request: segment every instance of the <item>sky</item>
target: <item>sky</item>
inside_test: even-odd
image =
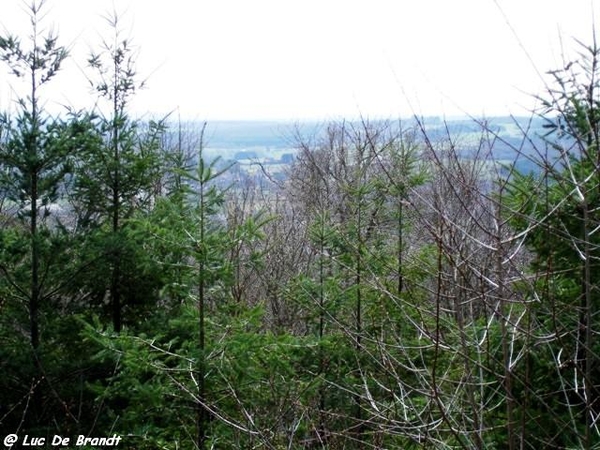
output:
[[[77,108],[91,107],[96,101],[86,79],[93,73],[85,66],[88,54],[99,49],[103,39],[111,40],[114,33],[103,16],[116,11],[120,19],[121,34],[135,46],[139,78],[147,83],[130,104],[132,114],[158,116],[172,112],[188,120],[321,120],[362,117],[377,118],[407,117],[412,115],[453,117],[462,116],[526,115],[536,107],[534,96],[543,93],[547,71],[561,67],[578,53],[575,38],[591,44],[600,6],[591,0],[337,0],[45,0],[43,26],[57,34],[60,42],[70,49],[71,57],[41,94],[48,111],[61,111],[64,104]],[[30,32],[27,10],[30,0],[2,0],[0,32],[20,36],[25,45]],[[2,66],[0,70],[0,111],[14,110],[14,100],[27,91]]]

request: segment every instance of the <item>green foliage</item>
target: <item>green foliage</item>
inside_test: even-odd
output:
[[[595,44],[591,46],[583,46],[579,59],[568,64],[565,69],[552,72],[556,87],[551,87],[544,102],[547,133],[545,137],[558,154],[558,161],[542,161],[547,170],[539,176],[515,174],[510,186],[506,204],[513,215],[509,218],[514,228],[523,235],[524,241],[533,253],[531,271],[536,277],[532,293],[537,301],[532,308],[537,334],[554,337],[544,345],[530,350],[523,376],[535,381],[535,388],[521,385],[517,387],[528,409],[519,410],[532,441],[539,439],[549,448],[592,447],[598,444],[598,435],[592,428],[591,418],[597,411],[598,387],[594,381],[598,375],[598,347],[591,338],[598,326],[596,312],[600,298],[595,287],[598,283],[597,247],[600,242],[594,230],[600,222],[597,212],[599,203],[597,164],[599,135],[598,64],[599,51]],[[539,429],[558,428],[560,432],[542,434]]]
[[[198,399],[198,387],[194,367],[200,355],[195,340],[198,316],[196,306],[189,303],[178,309],[178,318],[162,324],[162,333],[149,338],[142,335],[130,335],[125,331],[119,335],[99,332],[95,327],[88,326],[85,335],[85,342],[96,342],[98,350],[95,357],[101,363],[115,366],[114,376],[105,381],[94,384],[93,388],[103,405],[102,417],[115,419],[114,430],[128,436],[128,442],[142,448],[184,447],[194,445],[196,427],[194,412]],[[285,432],[291,430],[299,395],[298,391],[305,383],[296,378],[303,346],[286,335],[278,337],[261,331],[262,312],[259,307],[250,310],[238,311],[235,317],[214,315],[206,322],[208,339],[206,350],[208,356],[206,381],[209,391],[205,399],[211,411],[209,442],[221,446],[255,445],[261,442],[285,442]]]
[[[27,9],[30,17],[33,31],[31,42],[32,48],[24,49],[19,38],[12,35],[0,36],[0,60],[7,64],[14,76],[18,78],[31,78],[32,95],[28,100],[33,103],[33,115],[35,116],[37,98],[34,91],[52,79],[60,69],[62,64],[69,54],[65,47],[59,46],[57,37],[51,33],[42,37],[38,35],[38,27],[42,16],[41,11],[45,4],[44,0],[37,1],[33,0]],[[27,100],[23,99],[18,102],[24,106]],[[42,42],[38,42],[40,37]]]
[[[204,131],[189,149],[181,139],[171,154],[165,149],[166,124],[133,119],[127,111],[131,100],[144,83],[137,80],[134,48],[121,35],[117,16],[108,19],[114,36],[88,58],[99,103],[95,111],[65,113],[64,119],[51,119],[39,107],[38,90],[54,77],[67,54],[52,35],[33,42],[37,47],[27,51],[15,36],[0,37],[0,56],[15,76],[32,78],[31,93],[22,97],[17,116],[0,119],[0,371],[0,427],[38,435],[121,434],[128,448],[490,448],[593,448],[599,442],[592,419],[598,413],[600,344],[594,341],[598,326],[598,239],[600,200],[598,169],[599,100],[597,94],[598,48],[584,45],[582,59],[553,75],[557,84],[544,102],[548,145],[558,152],[559,161],[545,161],[542,175],[514,173],[498,194],[490,192],[479,163],[437,153],[430,141],[385,123],[332,123],[315,142],[304,142],[286,182],[231,207],[221,177],[230,167],[204,158]],[[30,7],[35,34],[40,2]],[[292,315],[276,318],[275,304]],[[423,148],[428,148],[435,162],[427,162]],[[294,220],[293,231],[281,226]],[[462,171],[473,171],[472,181]]]

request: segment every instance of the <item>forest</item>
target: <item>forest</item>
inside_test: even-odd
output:
[[[230,183],[236,167],[203,156],[205,127],[184,131],[170,115],[162,120],[138,120],[128,109],[141,84],[130,40],[120,33],[116,16],[108,21],[108,37],[87,60],[91,108],[50,115],[44,110],[44,91],[59,76],[68,52],[56,35],[39,33],[41,2],[30,4],[31,37],[0,35],[2,69],[25,83],[14,112],[0,116],[0,373],[0,436],[8,448],[230,449],[600,449],[599,233],[600,217],[600,46],[577,42],[576,57],[562,68],[548,68],[546,90],[530,120],[544,120],[543,136],[516,121],[522,138],[507,142],[483,120],[472,119],[480,138],[466,142],[450,131],[433,135],[417,116],[408,128],[395,121],[332,121],[313,134],[292,131],[297,154],[282,178],[256,177],[241,173]],[[513,149],[512,161],[493,159],[495,146]],[[70,444],[53,444],[55,436],[72,438]]]

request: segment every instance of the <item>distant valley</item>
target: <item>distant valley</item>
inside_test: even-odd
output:
[[[204,135],[204,156],[209,160],[219,157],[224,162],[237,162],[241,171],[252,172],[258,170],[260,165],[270,167],[270,172],[277,173],[292,162],[297,152],[298,141],[297,137],[309,138],[317,136],[325,130],[327,123],[312,121],[301,122],[269,121],[216,121],[207,123]],[[420,119],[428,139],[435,143],[448,141],[449,136],[466,158],[470,158],[482,140],[486,141],[485,145],[491,145],[492,159],[503,164],[510,164],[515,161],[518,168],[524,171],[536,171],[536,164],[530,160],[545,147],[543,136],[546,132],[541,118],[511,117],[506,116],[487,119],[485,127],[470,118],[450,119],[443,119],[435,117]],[[418,137],[423,134],[416,119],[412,118],[397,122],[393,122],[391,126],[414,131]],[[203,126],[203,122],[185,122],[181,127],[188,136],[199,136]],[[176,133],[176,128],[172,127],[172,133]]]

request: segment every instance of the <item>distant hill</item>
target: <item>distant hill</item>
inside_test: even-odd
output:
[[[291,134],[294,124],[290,122],[245,121],[244,121],[217,121],[208,123],[206,132],[207,146],[212,148],[251,149],[257,147],[277,149],[288,148],[291,146]]]
[[[493,153],[494,159],[506,163],[512,162],[516,157],[516,148],[523,152],[517,167],[525,170],[535,170],[535,165],[529,159],[536,151],[544,148],[545,144],[542,137],[545,132],[542,118],[514,117],[494,117],[486,119],[486,126],[489,132],[485,133],[480,123],[468,118],[444,119],[437,117],[422,118],[428,138],[433,141],[445,140],[449,136],[459,141],[464,151],[464,157],[469,158],[470,151],[476,147],[482,138],[494,140]],[[298,122],[272,121],[216,121],[207,123],[205,134],[206,157],[211,158],[217,156],[231,160],[258,158],[284,159],[287,164],[291,161],[289,155],[295,151],[295,135],[299,133],[309,137],[323,131],[327,124],[314,121]],[[181,127],[188,134],[200,133],[203,124],[199,122],[184,122]],[[404,129],[418,128],[415,118],[395,122],[394,126],[400,126]],[[527,131],[527,140],[523,137]]]

